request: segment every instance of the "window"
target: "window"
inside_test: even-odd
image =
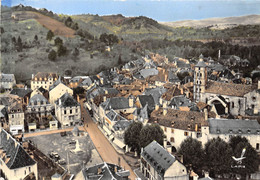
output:
[[[174,133],[174,129],[171,129],[171,133]]]
[[[171,137],[170,140],[170,142],[174,142],[174,137]]]
[[[167,132],[167,128],[165,127],[164,126],[164,131]]]
[[[234,108],[234,102],[232,102],[232,108]]]
[[[256,101],[256,97],[254,95],[252,98],[253,101]]]
[[[66,114],[66,110],[64,110],[64,114]]]
[[[256,143],[256,150],[259,150],[259,143]]]
[[[188,136],[188,132],[185,131],[184,134],[184,136]]]
[[[78,113],[78,109],[76,109],[76,113]]]
[[[70,114],[72,114],[72,108],[70,111]]]

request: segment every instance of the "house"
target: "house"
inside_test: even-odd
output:
[[[189,178],[186,167],[181,163],[172,155],[168,152],[159,144],[155,141],[153,141],[143,149],[142,150],[141,154],[140,169],[144,176],[149,180],[165,180],[169,179],[176,180],[188,180]]]
[[[197,139],[203,141],[206,136],[202,138],[202,131],[203,127],[207,127],[208,130],[208,116],[213,117],[215,117],[215,114],[211,112],[209,114],[205,109],[205,112],[191,111],[184,111],[172,109],[163,108],[159,108],[159,109],[152,112],[148,123],[155,123],[159,125],[164,132],[166,136],[167,143],[170,145],[166,147],[171,149],[170,152],[176,152],[176,151],[180,146],[183,141],[189,136]]]
[[[23,179],[28,175],[33,173],[36,179],[37,180],[38,179],[38,175],[37,164],[23,148],[21,144],[14,139],[11,135],[7,133],[4,129],[0,128],[0,177],[2,177],[7,180],[19,180]]]
[[[19,88],[13,89],[10,93],[10,94],[19,96],[22,100],[22,103],[26,105],[29,103],[29,100],[32,90],[26,87],[24,88]]]
[[[54,104],[57,99],[58,99],[62,96],[67,93],[71,95],[72,97],[73,93],[73,90],[65,85],[61,82],[60,82],[55,86],[53,86],[49,89],[51,89],[49,92],[49,99],[51,104]]]
[[[121,112],[128,113],[132,113],[134,112],[136,108],[134,104],[134,97],[132,96],[128,97],[130,98],[120,97],[113,97],[108,99],[104,102],[100,104],[99,109],[99,120],[101,123],[104,122],[105,114],[106,116],[107,112],[111,110],[112,108],[115,112],[119,113]]]
[[[208,119],[209,127],[209,133],[208,138],[210,139],[219,137],[225,141],[228,142],[231,136],[241,136],[247,138],[250,144],[254,147],[257,152],[260,152],[260,125],[257,120],[251,120],[231,119],[220,119],[210,118]]]
[[[7,74],[1,73],[0,76],[0,89],[2,89],[9,90],[9,91],[13,89],[13,88],[16,84],[16,82],[14,74]]]
[[[8,113],[9,125],[10,131],[13,135],[24,132],[24,114],[22,106],[22,103],[18,102],[14,102],[9,108],[8,106]]]
[[[128,180],[130,175],[130,174],[129,170],[126,170],[122,168],[123,167],[110,163],[104,162],[100,164],[99,164],[89,167],[82,169],[79,176],[82,179],[101,180],[99,179],[110,180]]]
[[[55,115],[60,123],[62,127],[64,127],[71,126],[77,124],[81,121],[81,115],[80,104],[68,93],[66,93],[60,97],[55,103]]]
[[[37,94],[41,94],[42,95],[47,99],[49,99],[49,91],[47,90],[42,87],[41,87],[37,89],[35,89],[31,92],[31,96],[29,97],[32,97]]]
[[[40,118],[42,117],[46,117],[51,114],[52,108],[53,107],[43,95],[39,94],[35,94],[34,96],[30,98],[29,104],[28,104],[26,113],[35,115],[36,116]]]
[[[49,90],[50,86],[52,86],[54,82],[58,79],[58,75],[56,73],[46,72],[38,72],[36,75],[32,74],[31,87],[32,90],[37,89],[41,87],[42,87],[47,90]]]

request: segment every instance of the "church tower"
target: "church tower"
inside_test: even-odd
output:
[[[200,57],[199,61],[195,66],[194,77],[193,94],[193,95],[195,102],[197,102],[201,101],[201,93],[205,93],[206,84],[207,80],[207,71],[205,62],[204,62],[201,54]]]

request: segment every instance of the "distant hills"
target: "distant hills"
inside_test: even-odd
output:
[[[231,17],[219,18],[212,18],[200,20],[189,20],[170,22],[161,22],[161,24],[166,25],[172,27],[191,27],[196,28],[211,27],[215,29],[220,29],[231,28],[240,25],[251,25],[260,24],[260,15],[248,15],[246,16]]]

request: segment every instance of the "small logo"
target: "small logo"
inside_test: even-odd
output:
[[[242,160],[246,158],[247,157],[244,157],[246,150],[246,148],[243,148],[241,155],[239,158],[237,158],[233,156],[232,157],[237,163],[238,164],[242,164]]]

